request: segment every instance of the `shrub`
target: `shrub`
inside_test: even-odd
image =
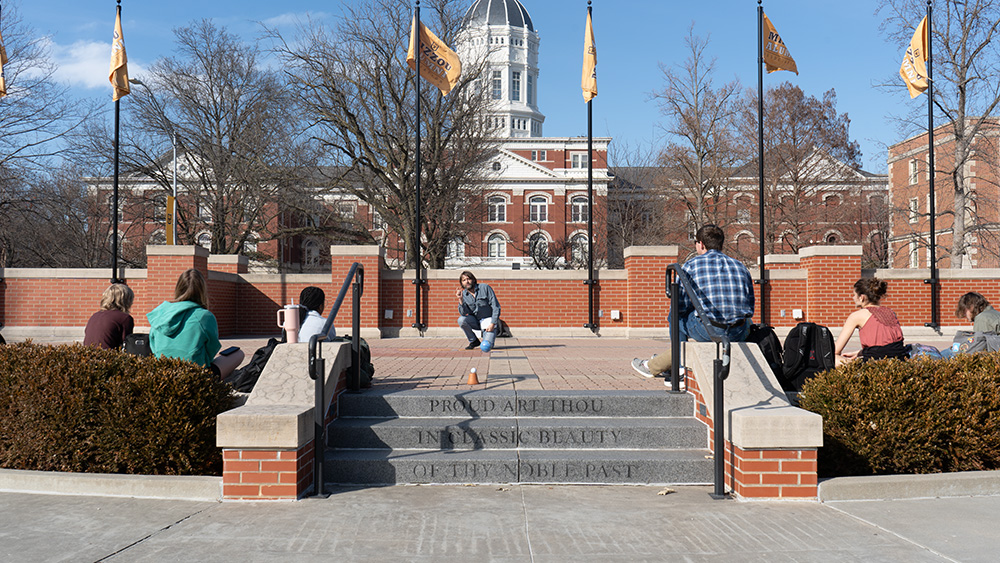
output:
[[[232,405],[231,389],[205,368],[189,362],[173,359],[132,356],[121,352],[77,345],[47,346],[28,343],[0,346],[0,466],[8,468],[59,471],[156,474],[221,474],[221,453],[215,446],[215,416]]]
[[[854,362],[820,375],[806,383],[799,397],[801,407],[823,416],[824,445],[819,454],[820,476],[926,473],[1000,469],[1000,354],[958,355],[949,361],[919,358],[906,361],[886,360],[863,363]]]

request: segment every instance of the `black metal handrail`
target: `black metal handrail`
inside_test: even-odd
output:
[[[680,378],[679,374],[680,356],[679,326],[680,286],[683,286],[685,293],[691,301],[706,332],[717,346],[717,357],[713,363],[713,414],[714,448],[714,498],[725,498],[724,473],[725,451],[724,422],[724,380],[728,378],[731,364],[731,344],[727,330],[739,326],[749,319],[741,319],[732,323],[721,323],[714,321],[708,316],[693,287],[690,277],[677,263],[668,266],[666,272],[666,292],[671,301],[670,318],[671,362],[670,374],[671,382],[671,392],[680,393]],[[721,335],[716,334],[715,328],[723,329]]]
[[[308,345],[308,374],[315,382],[314,426],[315,430],[314,445],[314,495],[324,495],[323,468],[326,439],[326,418],[325,381],[326,377],[325,360],[322,356],[322,347],[317,344],[325,340],[342,304],[348,287],[352,285],[352,308],[351,365],[348,371],[347,388],[355,393],[360,390],[361,363],[360,358],[360,299],[363,294],[364,276],[364,267],[355,261],[351,266],[329,315],[320,334],[311,336]]]

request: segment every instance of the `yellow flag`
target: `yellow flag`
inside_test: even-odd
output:
[[[591,14],[588,9],[586,24],[583,63],[581,85],[583,95],[585,102],[589,102],[598,95],[596,70],[597,62],[597,50],[593,31]]]
[[[0,97],[3,97],[7,95],[4,72],[3,71],[3,67],[8,61],[5,49],[3,43],[2,35],[0,35]]]
[[[798,73],[796,64],[775,28],[766,15],[762,13],[763,17],[763,24],[762,51],[766,69],[768,73],[770,73],[781,70],[786,70]]]
[[[916,97],[926,90],[928,85],[927,80],[928,75],[926,66],[927,54],[927,20],[926,15],[917,28],[905,53],[900,69],[900,75],[907,87],[912,99]]]
[[[461,72],[461,63],[456,53],[452,50],[421,22],[419,33],[419,49],[417,45],[417,21],[414,17],[406,60],[411,69],[417,70],[416,59],[418,50],[420,59],[420,76],[425,78],[440,90],[442,95],[446,95],[458,84]]]
[[[113,100],[118,100],[122,97],[130,93],[128,78],[127,64],[127,60],[120,18],[120,9],[116,17],[110,64],[110,70],[109,79],[113,87]]]

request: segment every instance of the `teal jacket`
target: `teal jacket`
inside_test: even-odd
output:
[[[154,356],[163,356],[184,359],[208,368],[221,348],[219,338],[217,320],[210,311],[191,301],[164,302],[146,315],[151,328],[149,338],[151,351]]]

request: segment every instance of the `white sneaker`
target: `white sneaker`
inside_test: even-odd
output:
[[[652,373],[651,373],[648,367],[648,360],[642,360],[638,358],[634,358],[631,363],[634,370],[642,376],[646,378],[652,378],[656,376]]]

